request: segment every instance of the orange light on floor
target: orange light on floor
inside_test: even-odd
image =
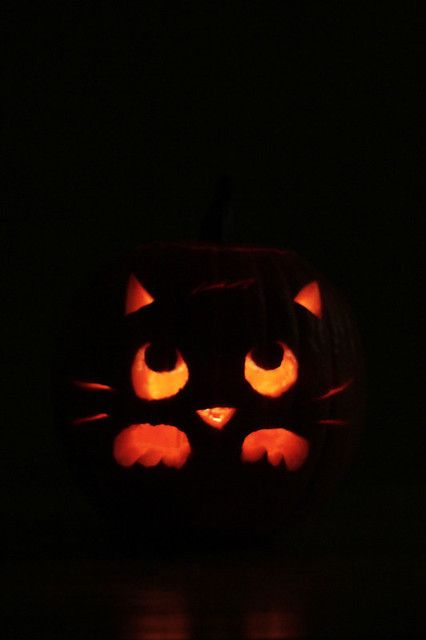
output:
[[[245,438],[242,447],[242,451],[241,458],[243,462],[253,463],[259,461],[265,454],[269,463],[274,466],[277,466],[284,461],[288,471],[296,471],[302,466],[307,458],[309,451],[309,442],[304,438],[292,432],[282,428],[273,428],[271,429],[263,429],[252,432]]]
[[[217,429],[222,429],[231,419],[235,413],[237,409],[230,407],[215,407],[213,408],[208,408],[201,410],[197,410],[196,412],[203,421],[210,426]]]
[[[294,299],[294,301],[305,308],[318,318],[320,318],[322,313],[322,306],[320,290],[317,281],[313,281],[302,288]]]
[[[129,467],[136,463],[140,464],[146,467],[152,467],[162,463],[166,466],[178,469],[185,464],[191,452],[191,448],[186,434],[174,426],[168,425],[135,424],[126,428],[117,435],[114,442],[113,453],[116,462],[124,467]]]

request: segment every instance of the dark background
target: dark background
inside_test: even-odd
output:
[[[424,287],[422,216],[424,208],[423,186],[424,116],[419,58],[423,36],[416,2],[397,5],[329,2],[304,5],[285,3],[168,3],[144,1],[132,12],[117,4],[114,11],[100,4],[95,13],[65,2],[47,15],[34,7],[25,17],[10,15],[10,25],[18,35],[6,59],[6,133],[13,132],[5,141],[13,206],[5,209],[4,272],[12,313],[3,340],[8,356],[3,372],[5,394],[2,450],[8,472],[3,528],[8,537],[8,557],[28,579],[15,581],[32,600],[41,574],[61,557],[81,556],[99,522],[76,490],[63,463],[55,438],[50,395],[50,361],[59,319],[70,294],[102,263],[149,240],[197,239],[200,221],[210,203],[217,178],[226,173],[233,179],[232,221],[227,234],[230,242],[289,247],[300,251],[342,289],[354,308],[365,347],[368,395],[365,430],[359,454],[340,491],[315,531],[307,535],[308,547],[343,597],[344,604],[330,596],[323,623],[309,624],[311,633],[369,635],[369,631],[388,637],[420,635],[426,629],[421,612],[423,542],[425,530],[424,397],[421,306]],[[66,615],[82,621],[77,595],[72,610],[49,598],[67,585],[61,568],[40,607],[53,626]],[[213,613],[194,637],[228,637]],[[222,568],[228,580],[237,582],[244,562],[231,561]],[[249,605],[241,602],[230,609],[226,630]],[[259,572],[274,586],[273,576],[258,550]],[[306,587],[306,564],[288,573]],[[191,617],[202,626],[204,608],[198,602]],[[29,635],[37,617],[35,604],[26,618]],[[328,575],[330,552],[341,569]],[[320,609],[322,585],[312,596]],[[202,560],[192,560],[198,578]],[[163,572],[174,571],[159,557]],[[11,637],[24,637],[17,626]],[[98,611],[92,606],[94,630]]]

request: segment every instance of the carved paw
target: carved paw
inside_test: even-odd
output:
[[[284,462],[289,471],[295,471],[303,465],[309,453],[309,442],[304,438],[282,428],[275,428],[273,429],[260,429],[249,434],[245,439],[242,446],[241,458],[243,462],[252,463],[259,461],[265,454],[269,463],[274,466],[277,466]]]
[[[167,425],[136,424],[128,427],[118,434],[114,442],[113,454],[117,463],[125,467],[129,467],[136,463],[140,464],[146,467],[152,467],[161,463],[168,467],[181,468],[186,462],[191,452],[191,448],[186,434],[173,426]]]

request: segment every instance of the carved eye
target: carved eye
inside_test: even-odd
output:
[[[244,372],[245,378],[253,388],[254,390],[263,395],[271,397],[279,397],[291,387],[296,382],[298,375],[298,362],[296,356],[286,344],[280,341],[272,343],[270,346],[260,349],[253,349],[246,355]]]
[[[133,388],[137,396],[146,400],[158,400],[168,398],[177,394],[185,385],[189,378],[189,373],[188,368],[182,356],[179,351],[157,346],[157,347],[152,346],[151,343],[145,343],[137,352],[134,359],[131,370],[131,377]]]

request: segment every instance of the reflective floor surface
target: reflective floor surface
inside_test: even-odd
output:
[[[412,557],[367,555],[338,556],[333,554],[303,558],[283,559],[270,554],[252,555],[246,553],[238,557],[215,555],[199,558],[157,560],[70,560],[16,564],[7,566],[7,591],[4,598],[7,638],[95,638],[127,640],[265,639],[332,637],[359,638],[363,637],[396,638],[422,637],[424,628],[423,595],[419,589],[425,568]]]
[[[388,640],[426,637],[426,612],[424,602],[426,587],[424,486],[414,485],[344,493],[325,514],[300,536],[293,534],[274,543],[244,545],[241,539],[235,544],[195,549],[193,540],[174,550],[140,544],[137,536],[137,549],[103,538],[99,521],[80,518],[73,524],[69,518],[61,519],[58,511],[51,520],[41,520],[37,526],[35,516],[10,529],[9,550],[2,565],[2,640],[78,640],[82,639],[123,640],[273,640],[293,638],[382,638]]]

